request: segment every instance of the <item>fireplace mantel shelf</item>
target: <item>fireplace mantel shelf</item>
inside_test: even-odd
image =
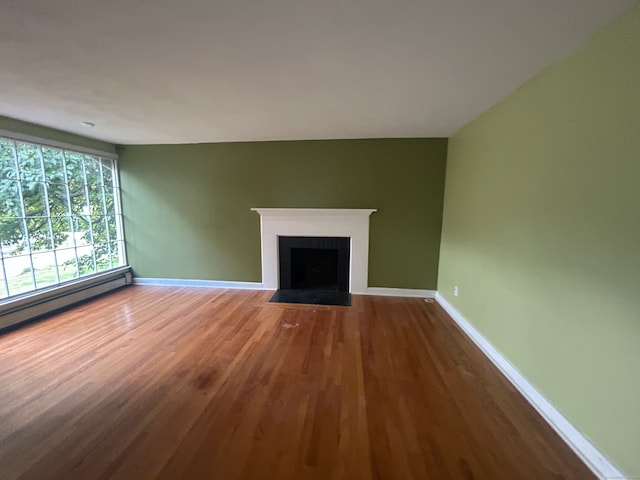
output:
[[[313,208],[251,208],[252,211],[255,211],[262,216],[275,216],[279,217],[296,216],[368,216],[377,211],[377,209],[335,209]]]
[[[266,289],[279,289],[278,252],[278,236],[349,237],[351,245],[350,262],[350,278],[349,293],[365,293],[367,288],[369,235],[369,217],[377,209],[334,209],[312,208],[250,208],[260,214],[261,229],[262,283]]]

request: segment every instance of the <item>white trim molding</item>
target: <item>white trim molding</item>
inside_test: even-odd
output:
[[[368,295],[387,296],[407,297],[428,298],[435,298],[436,292],[435,290],[411,289],[396,288],[374,287],[368,287],[364,294]]]
[[[625,475],[616,467],[544,397],[509,360],[501,353],[459,312],[438,292],[435,297],[437,301],[462,330],[476,345],[536,410],[543,418],[592,471],[599,478],[605,480],[626,480]]]
[[[279,289],[279,275],[278,236],[344,237],[351,238],[350,253],[350,283],[349,292],[356,294],[363,294],[367,292],[369,240],[369,217],[377,209],[337,209],[293,208],[251,208],[260,215],[261,232],[262,281],[266,289]]]
[[[134,285],[159,286],[192,287],[211,288],[234,289],[263,290],[264,289],[263,284],[258,282],[223,281],[211,280],[189,279],[154,278],[153,278],[134,277],[133,282]]]
[[[188,279],[154,278],[136,277],[132,280],[134,285],[153,286],[197,287],[208,288],[237,289],[262,290],[277,290],[273,288],[266,288],[263,283],[257,282],[224,281],[212,280]],[[435,290],[411,289],[392,288],[380,287],[368,287],[366,291],[359,293],[364,295],[427,298],[435,298],[436,294]]]

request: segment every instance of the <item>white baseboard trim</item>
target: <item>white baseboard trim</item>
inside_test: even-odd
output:
[[[536,410],[593,472],[597,477],[603,480],[626,480],[625,475],[616,467],[581,433],[531,384],[505,356],[501,353],[458,311],[438,292],[435,297],[437,301],[453,319],[463,331],[481,350]]]
[[[160,286],[191,287],[235,289],[239,289],[260,290],[264,289],[263,284],[259,282],[222,281],[212,280],[184,279],[154,278],[135,277],[133,280],[133,285]]]
[[[262,290],[265,289],[264,284],[259,282],[249,282],[227,281],[208,280],[186,279],[152,278],[136,277],[133,280],[133,285],[159,286],[192,287],[217,288],[240,289]],[[352,292],[356,294],[387,296],[411,297],[428,298],[435,298],[437,292],[433,290],[407,289],[374,287],[368,287],[365,292]]]
[[[375,287],[367,287],[366,291],[362,294],[370,295],[387,296],[411,297],[428,298],[435,298],[436,291],[432,290],[410,289],[393,288]]]

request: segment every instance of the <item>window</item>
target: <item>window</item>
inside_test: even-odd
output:
[[[124,265],[124,248],[117,176],[114,159],[4,137],[0,137],[0,299],[28,292]]]

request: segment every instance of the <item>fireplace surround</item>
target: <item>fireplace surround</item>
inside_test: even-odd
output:
[[[350,245],[349,272],[349,293],[366,293],[367,287],[369,243],[369,217],[377,209],[323,209],[291,208],[251,208],[260,215],[261,227],[262,281],[265,289],[275,290],[280,288],[279,279],[279,237],[283,236],[302,237],[345,237],[349,239]]]

